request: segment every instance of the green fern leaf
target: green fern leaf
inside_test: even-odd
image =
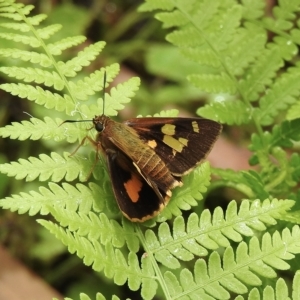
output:
[[[292,120],[300,118],[300,103],[299,101],[293,105],[288,109],[286,117],[287,120]]]
[[[141,296],[145,299],[153,299],[156,294],[156,293],[158,286],[157,282],[152,279],[156,276],[153,266],[153,260],[152,256],[148,257],[146,252],[143,258],[142,256],[142,260],[141,263],[144,276],[142,279],[142,285]]]
[[[212,119],[220,122],[225,124],[232,125],[236,124],[237,125],[246,124],[251,121],[250,114],[250,109],[247,105],[240,101],[225,101],[223,102],[213,102],[198,109],[197,114],[206,118]]]
[[[173,10],[172,12],[168,12],[158,13],[154,16],[159,20],[164,22],[163,27],[165,28],[169,28],[175,26],[182,26],[188,23],[188,19],[185,17],[183,13],[178,10]]]
[[[41,45],[40,41],[34,37],[30,37],[23,35],[12,33],[0,33],[0,38],[13,41],[17,43],[22,43],[25,45],[29,45],[34,48],[40,47]]]
[[[51,109],[55,109],[58,111],[64,111],[70,115],[74,108],[74,104],[71,97],[66,94],[65,93],[64,97],[56,93],[53,93],[38,86],[34,87],[30,85],[20,83],[18,84],[10,83],[12,84],[0,84],[0,88],[6,91],[11,93],[11,94],[19,96],[21,98],[25,98],[32,101],[40,105],[44,105],[47,108]]]
[[[257,112],[258,121],[263,125],[271,125],[278,114],[281,110],[287,109],[288,105],[295,103],[300,94],[300,88],[299,84],[300,78],[300,70],[297,68],[290,68],[287,72],[282,75],[267,92],[266,95],[259,99],[260,108]]]
[[[256,64],[252,68],[249,73],[246,79],[241,80],[240,84],[240,88],[241,88],[243,92],[243,96],[250,101],[254,101],[259,98],[259,94],[265,90],[265,87],[271,83],[271,79],[276,75],[276,71],[283,65],[283,62],[279,55],[279,49],[274,47],[270,50],[266,50],[262,53],[260,55],[257,59]]]
[[[185,48],[181,49],[181,53],[186,57],[189,59],[198,63],[205,66],[211,66],[215,68],[216,68],[220,67],[221,63],[216,54],[212,51],[208,49],[195,48],[187,47],[189,48]]]
[[[92,212],[87,213],[86,211],[81,212],[77,212],[76,210],[65,209],[60,206],[56,206],[53,208],[51,208],[51,213],[60,224],[61,226],[66,227],[66,225],[71,232],[75,232],[81,236],[86,236],[89,240],[93,239],[100,240],[101,244],[105,245],[111,243],[114,247],[119,248],[123,247],[126,241],[126,233],[120,225],[119,223],[114,220],[109,220],[105,214],[101,214],[97,215]],[[98,196],[100,199],[102,193]]]
[[[177,216],[181,214],[181,210],[189,210],[193,206],[199,205],[197,201],[204,199],[203,198],[202,194],[206,192],[210,181],[210,168],[208,163],[203,163],[191,173],[183,178],[184,187],[174,190],[172,199],[170,202],[159,215],[156,220],[160,222],[163,220],[170,219],[173,215]]]
[[[30,26],[26,25],[28,24],[22,23],[1,23],[0,26],[8,29],[12,29],[18,31],[25,32],[29,32],[30,30]]]
[[[274,269],[284,270],[290,266],[285,261],[292,259],[295,253],[300,253],[300,248],[297,242],[300,236],[300,231],[298,226],[294,226],[291,233],[287,228],[283,230],[282,235],[276,232],[272,236],[268,233],[263,235],[261,247],[256,237],[252,237],[249,243],[249,247],[243,242],[238,245],[236,252],[236,257],[234,257],[234,252],[232,247],[226,247],[223,258],[223,268],[221,262],[221,257],[217,252],[213,252],[209,257],[208,266],[203,258],[196,261],[193,274],[185,268],[179,274],[180,281],[172,272],[167,271],[164,276],[169,289],[172,293],[171,296],[175,296],[179,298],[184,295],[192,297],[201,295],[201,299],[211,296],[215,299],[228,299],[230,296],[229,291],[238,294],[245,294],[248,290],[247,286],[261,285],[260,277],[269,278],[277,277]]]
[[[225,8],[227,9],[223,9],[217,12],[220,14],[218,15],[221,26],[219,30],[214,35],[214,39],[210,41],[212,41],[212,45],[218,49],[222,49],[226,48],[228,43],[232,38],[241,21],[242,11],[242,7],[239,5],[234,5],[230,6]],[[197,21],[193,21],[198,28],[202,25],[201,24],[197,24]],[[198,12],[202,15],[204,13],[202,12]]]
[[[237,205],[235,201],[230,202],[226,212],[226,217],[224,217],[223,212],[220,208],[216,208],[212,217],[208,210],[203,211],[200,220],[195,213],[191,213],[185,226],[184,219],[180,216],[175,219],[173,227],[173,237],[167,223],[162,223],[159,228],[158,234],[158,238],[152,230],[147,230],[145,236],[149,250],[154,253],[156,260],[169,268],[179,268],[180,265],[179,260],[188,261],[194,258],[194,255],[199,256],[204,256],[208,253],[207,249],[216,249],[220,246],[225,247],[229,246],[231,240],[237,242],[242,242],[242,235],[247,236],[254,236],[254,230],[262,231],[266,230],[266,225],[272,225],[276,224],[276,219],[280,219],[296,202],[289,200],[281,200],[273,199],[272,201],[266,200],[263,203],[258,200],[253,201],[251,205],[249,201],[244,200],[241,205],[238,213],[237,209]]]
[[[30,121],[14,122],[10,125],[0,128],[0,136],[5,137],[9,137],[12,139],[25,140],[29,139],[33,140],[37,140],[42,139],[47,140],[52,139],[57,142],[59,141],[66,140],[70,143],[73,143],[77,141],[81,141],[86,134],[86,130],[82,129],[80,132],[78,128],[66,123],[61,126],[63,120],[59,119],[54,120],[46,116],[43,121],[35,118],[31,118]]]
[[[242,1],[243,5],[243,17],[249,20],[256,19],[258,19],[263,16],[265,12],[265,8],[266,4],[264,1],[258,0],[244,0]]]
[[[139,11],[151,11],[160,9],[165,10],[172,10],[174,7],[173,1],[171,0],[147,0],[140,6],[139,7]]]
[[[179,47],[185,48],[188,47],[198,47],[203,45],[204,41],[203,37],[200,36],[198,31],[194,28],[188,27],[180,30],[175,30],[166,36],[166,40],[175,45]]]
[[[63,50],[65,50],[74,46],[76,46],[82,43],[86,40],[86,37],[84,36],[73,36],[75,37],[71,37],[65,38],[54,43],[48,44],[47,43],[47,47],[52,55],[61,55]]]
[[[65,84],[64,82],[57,73],[53,71],[51,72],[38,68],[34,68],[10,67],[0,67],[0,71],[6,74],[11,77],[28,82],[34,82],[40,84],[44,84],[49,87],[53,86],[56,90],[61,90],[63,89]]]
[[[104,69],[102,70],[97,70],[89,75],[88,77],[84,77],[84,79],[80,80],[75,83],[73,82],[69,82],[69,86],[72,94],[76,95],[76,98],[80,100],[87,100],[89,95],[93,95],[97,92],[101,91],[103,88],[103,83]],[[119,64],[112,64],[112,65],[105,67],[106,77],[106,82],[108,83],[112,81],[120,71],[120,67]]]
[[[299,7],[299,5],[298,1],[293,0],[291,1],[283,1],[279,3],[279,6],[275,6],[273,10],[273,11],[275,18],[267,18],[264,20],[266,25],[269,26],[275,30],[284,30],[282,31],[289,30],[293,25],[292,21],[295,17],[295,13]]]
[[[49,57],[48,57],[44,54],[31,51],[20,50],[18,49],[7,48],[3,49],[0,49],[0,55],[4,57],[10,57],[14,59],[20,59],[24,61],[28,61],[32,63],[36,63],[39,64],[44,67],[48,67],[53,64],[52,63]]]
[[[88,162],[85,158],[75,157],[72,159],[68,159],[69,153],[64,153],[64,157],[52,151],[51,156],[44,154],[39,155],[39,158],[31,157],[27,160],[23,159],[19,159],[18,162],[13,162],[0,165],[0,172],[4,173],[11,177],[15,177],[17,180],[26,178],[26,181],[30,181],[35,180],[38,176],[40,181],[45,181],[50,179],[54,182],[58,182],[64,178],[68,181],[72,181],[78,177],[82,181],[86,180],[94,164],[94,160]]]
[[[247,67],[251,67],[250,64],[253,63],[263,50],[265,46],[267,38],[266,33],[259,27],[250,23],[246,24],[244,28],[240,28],[236,32],[232,40],[228,44],[228,48],[225,50],[227,54],[225,61],[226,67],[230,74],[237,76],[241,76]]]
[[[30,215],[34,215],[38,213],[44,215],[48,214],[51,207],[54,206],[61,206],[62,210],[65,207],[69,211],[74,211],[78,210],[86,213],[91,210],[91,207],[98,211],[103,210],[103,203],[96,201],[99,190],[99,187],[93,183],[89,183],[89,187],[77,183],[76,188],[72,185],[66,183],[62,183],[62,187],[54,183],[49,183],[49,190],[45,187],[40,187],[38,192],[32,191],[28,193],[21,193],[18,195],[13,195],[0,200],[0,206],[5,209],[9,209],[12,211],[16,211],[20,214],[28,213]]]
[[[294,119],[296,120],[289,121],[285,121],[279,125],[275,125],[272,131],[272,134],[270,139],[270,143],[271,147],[279,146],[292,148],[291,147],[294,145],[293,141],[300,141],[300,130],[299,132],[300,124],[300,119]]]
[[[50,25],[41,29],[39,29],[37,30],[37,34],[40,38],[44,40],[48,39],[54,34],[60,30],[61,30],[62,26],[61,24],[54,24]]]
[[[33,26],[37,26],[38,25],[47,18],[47,15],[45,14],[40,14],[30,17],[26,18],[26,21]]]
[[[222,73],[218,75],[208,74],[196,74],[190,75],[188,76],[188,80],[194,85],[203,91],[205,91],[209,93],[218,93],[223,92],[231,94],[235,94],[236,90],[236,85],[228,75],[224,73]]]
[[[123,109],[124,107],[123,103],[128,103],[135,94],[139,87],[140,83],[140,79],[137,77],[132,77],[127,81],[121,84],[119,84],[111,89],[110,94],[105,94],[105,114],[109,116],[113,116],[117,115],[117,111]],[[95,116],[95,111],[100,113],[99,108],[102,108],[103,104],[102,99],[98,99],[97,106],[93,104],[89,106],[83,105],[81,107],[81,111],[87,118],[91,118]]]
[[[293,288],[292,299],[298,299],[296,300],[300,299],[300,272],[298,271],[297,271],[294,278],[293,283]]]
[[[103,294],[99,293],[96,294],[96,298],[90,298],[87,294],[83,293],[80,293],[79,295],[79,299],[82,300],[94,300],[92,299],[101,300],[105,300],[107,299]],[[120,298],[114,295],[112,295],[111,300],[120,300]],[[64,300],[74,300],[74,299],[67,297],[68,298],[64,298]],[[54,298],[52,299],[54,300],[58,300],[60,299]]]
[[[105,46],[105,42],[98,42],[90,45],[83,50],[78,53],[77,56],[70,60],[65,63],[61,61],[59,63],[58,61],[58,66],[61,73],[68,77],[72,77],[76,76],[77,72],[81,71],[83,66],[88,66],[92,60],[93,61],[97,57],[104,47]]]
[[[104,249],[97,240],[92,240],[90,241],[83,237],[62,228],[51,222],[43,220],[39,220],[40,225],[41,224],[51,232],[66,245],[68,246],[68,250],[72,253],[76,252],[79,257],[82,258],[86,265],[92,265],[93,269],[97,271],[104,271],[105,276],[109,278],[113,278],[114,282],[119,285],[123,285],[127,281],[131,290],[137,290],[142,284],[142,294],[144,289],[143,287],[146,286],[148,290],[147,292],[155,295],[156,289],[153,292],[153,287],[157,286],[154,277],[153,268],[150,263],[146,258],[142,260],[142,270],[138,263],[138,259],[136,254],[129,252],[127,261],[121,252],[117,249],[115,250],[109,242],[106,245]]]

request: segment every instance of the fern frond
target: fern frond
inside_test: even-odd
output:
[[[58,61],[58,66],[61,73],[62,74],[68,77],[72,77],[76,76],[77,72],[81,71],[83,66],[88,66],[92,60],[93,61],[97,57],[104,47],[105,46],[105,42],[98,42],[90,45],[83,50],[78,53],[76,57],[73,58],[65,63],[61,61],[59,63]]]
[[[60,78],[59,74],[53,71],[51,72],[43,70],[39,68],[32,68],[26,67],[28,68],[18,67],[0,67],[0,71],[9,76],[26,82],[34,82],[38,84],[44,84],[44,85],[49,87],[53,86],[56,90],[62,90],[64,87],[64,81]]]
[[[104,203],[98,200],[97,193],[100,191],[98,186],[91,182],[88,187],[81,184],[77,184],[76,187],[67,183],[63,183],[62,186],[51,182],[48,184],[49,188],[44,187],[40,187],[39,192],[33,191],[26,193],[23,192],[17,195],[13,195],[0,200],[0,206],[5,209],[9,209],[12,211],[16,211],[20,214],[28,213],[30,215],[34,215],[38,213],[45,215],[51,211],[51,207],[58,206],[65,208],[69,211],[79,211],[87,213],[92,207],[99,212],[103,209]]]
[[[14,122],[4,127],[0,128],[0,136],[5,137],[9,137],[12,139],[25,140],[29,139],[34,140],[44,139],[47,140],[52,139],[55,141],[59,141],[66,140],[70,143],[73,143],[79,140],[82,140],[86,134],[86,130],[82,130],[80,135],[79,128],[73,126],[67,123],[60,127],[63,121],[58,118],[54,120],[48,117],[46,117],[42,120],[35,118],[31,118],[30,121]]]
[[[53,64],[52,63],[49,57],[42,53],[38,53],[33,51],[28,51],[10,48],[2,48],[4,49],[0,49],[0,56],[6,57],[10,57],[16,59],[20,59],[24,61],[28,61],[32,63],[39,64],[44,67],[48,67]]]
[[[29,37],[24,35],[12,33],[0,33],[0,38],[2,38],[8,40],[13,41],[17,43],[23,43],[24,45],[28,45],[34,48],[40,47],[41,45],[40,41],[34,37]]]
[[[192,172],[183,178],[184,186],[179,189],[175,189],[173,193],[173,198],[159,215],[156,220],[159,222],[166,219],[171,219],[172,216],[177,216],[182,214],[181,210],[188,210],[192,207],[198,205],[198,201],[203,199],[202,194],[206,192],[210,182],[210,167],[207,162],[202,164]]]
[[[172,10],[174,7],[173,1],[171,0],[153,0],[149,1],[147,0],[140,6],[139,7],[139,11],[149,11],[161,9],[164,10]]]
[[[198,109],[197,114],[204,117],[218,121],[225,124],[231,125],[235,124],[237,125],[250,123],[251,119],[250,110],[247,105],[240,101],[232,101],[228,100],[223,102],[213,102]],[[236,113],[232,114],[233,110]]]
[[[18,31],[24,32],[28,32],[30,31],[30,27],[26,24],[22,23],[0,23],[0,26],[4,28],[11,29]]]
[[[60,30],[61,30],[62,26],[61,24],[53,24],[48,26],[37,30],[37,33],[40,38],[44,40],[48,39],[53,35]]]
[[[229,76],[226,73],[222,73],[217,75],[209,74],[196,74],[190,75],[188,76],[188,80],[195,86],[202,90],[207,92],[210,93],[217,93],[224,92],[230,94],[235,94],[236,90],[236,86],[235,84]]]
[[[53,43],[47,44],[47,47],[52,55],[61,55],[63,50],[76,46],[82,43],[86,40],[86,37],[84,36],[76,36],[72,37],[69,37],[65,38]]]
[[[221,64],[221,63],[215,53],[207,49],[195,48],[188,47],[186,48],[181,49],[181,53],[187,58],[200,64],[206,66],[211,66],[215,68],[219,68]]]
[[[29,157],[28,160],[23,159],[19,159],[18,162],[13,162],[0,165],[0,172],[4,173],[11,177],[15,177],[17,180],[26,178],[26,181],[31,181],[37,178],[41,181],[45,181],[50,179],[54,182],[59,182],[64,178],[68,181],[72,181],[78,177],[82,181],[86,180],[87,177],[92,169],[95,161],[91,161],[81,158],[77,156],[72,159],[68,159],[69,153],[64,153],[64,157],[52,151],[51,156],[44,154],[39,155],[39,158],[33,157]]]
[[[299,299],[300,293],[300,271],[298,270],[295,275],[294,277],[293,284],[293,288],[292,299]]]
[[[300,119],[294,119],[296,120],[282,122],[280,125],[276,125],[273,127],[272,134],[270,138],[270,145],[273,147],[278,146],[287,147],[291,148],[294,144],[293,142],[296,141],[300,141],[300,130],[299,132],[300,124]]]
[[[292,21],[295,17],[295,12],[299,9],[299,5],[298,1],[297,1],[291,0],[293,1],[284,1],[280,2],[278,6],[274,7],[273,11],[275,18],[267,18],[264,20],[266,24],[275,30],[282,30],[284,31],[290,29],[293,25]]]
[[[242,242],[242,236],[254,236],[254,230],[264,231],[267,225],[275,225],[276,219],[280,219],[296,202],[289,200],[281,200],[273,199],[272,201],[266,200],[262,202],[256,200],[251,203],[245,199],[241,204],[239,211],[237,211],[237,205],[235,201],[230,202],[226,212],[226,216],[224,218],[223,211],[217,207],[212,216],[208,210],[203,210],[200,220],[195,213],[191,213],[185,225],[184,219],[180,216],[176,218],[172,229],[173,233],[172,236],[170,228],[167,223],[162,223],[159,227],[158,238],[152,230],[147,230],[145,236],[149,249],[153,253],[158,261],[169,268],[179,268],[180,264],[179,260],[188,261],[194,258],[194,255],[205,256],[209,250],[213,250],[219,247],[225,247],[229,246],[231,240],[237,242]]]
[[[59,204],[50,208],[51,213],[55,218],[59,222],[60,226],[67,227],[70,232],[74,232],[81,236],[86,236],[90,240],[99,240],[102,245],[106,245],[109,243],[116,248],[122,248],[127,243],[130,251],[136,253],[140,247],[140,243],[134,231],[132,226],[122,227],[117,221],[108,219],[105,213],[95,214],[94,212],[81,210],[83,211],[72,210]],[[104,191],[97,194],[94,193],[93,197],[105,199]],[[101,201],[104,205],[104,200]],[[97,191],[99,191],[98,187]]]
[[[47,15],[45,14],[37,14],[39,15],[35,15],[31,17],[27,17],[26,20],[27,22],[33,26],[37,26],[38,25],[47,18]]]
[[[263,29],[255,25],[250,23],[251,24],[245,24],[245,28],[239,28],[228,45],[228,49],[226,49],[227,56],[225,60],[226,67],[228,71],[232,74],[236,76],[242,76],[244,71],[247,67],[251,67],[251,64],[255,63],[256,58],[260,55],[264,48],[267,40],[267,36]]]
[[[154,278],[154,272],[152,266],[146,258],[142,260],[142,269],[139,265],[138,258],[135,253],[129,252],[127,260],[125,257],[118,249],[115,250],[109,242],[104,249],[97,240],[92,240],[90,241],[83,237],[62,228],[50,222],[43,220],[38,221],[66,245],[68,246],[68,250],[72,253],[76,253],[83,261],[87,265],[92,265],[93,269],[97,271],[103,271],[107,278],[112,278],[117,285],[123,285],[127,280],[130,290],[137,290],[142,284],[142,293],[144,288],[149,293],[155,295],[157,284]]]
[[[47,108],[51,109],[55,109],[58,111],[65,111],[69,116],[74,109],[74,104],[71,97],[66,94],[62,96],[56,93],[53,93],[38,86],[34,87],[30,85],[20,83],[16,84],[12,83],[8,83],[6,84],[0,84],[0,88],[12,94],[12,95],[16,95],[21,98],[25,98],[38,104],[43,105]]]
[[[257,112],[258,121],[263,125],[271,125],[278,114],[281,110],[287,109],[289,105],[295,103],[300,94],[300,88],[299,84],[300,78],[300,72],[299,68],[290,68],[287,72],[281,75],[281,76],[267,92],[263,97],[261,97],[259,102],[260,108]]]
[[[271,81],[275,76],[279,68],[283,66],[283,61],[280,56],[278,48],[274,47],[270,50],[264,50],[257,59],[256,63],[251,69],[249,73],[245,79],[241,80],[240,87],[243,91],[243,96],[250,101],[254,101],[258,100],[260,93],[264,91],[265,87],[271,84]]]
[[[208,259],[208,266],[204,259],[198,259],[195,264],[194,273],[184,268],[180,273],[179,280],[172,272],[167,271],[164,275],[168,288],[171,292],[171,296],[175,296],[179,298],[182,296],[197,297],[203,299],[211,297],[215,299],[230,299],[230,293],[243,294],[248,292],[248,286],[258,286],[262,284],[261,278],[272,278],[276,277],[276,273],[274,269],[281,270],[285,270],[289,268],[289,264],[285,262],[294,258],[295,254],[300,252],[298,241],[300,234],[299,226],[294,226],[291,232],[286,227],[283,231],[281,236],[277,231],[272,236],[268,233],[263,235],[261,245],[256,237],[251,238],[248,246],[243,242],[238,245],[235,256],[233,247],[227,247],[224,253],[222,263],[220,255],[216,252],[213,252]]]
[[[75,97],[79,100],[87,100],[89,95],[93,95],[97,92],[101,91],[103,88],[103,83],[104,69],[100,70],[97,70],[81,80],[79,80],[76,82],[70,82],[69,85],[71,92],[77,96]],[[119,72],[120,68],[119,64],[112,64],[112,65],[105,67],[106,74],[107,74],[106,78],[106,82],[109,83],[114,79]]]
[[[23,15],[25,16],[29,14],[32,9],[33,11],[34,7],[33,5],[26,5],[19,3],[15,3],[13,2],[9,3],[9,1],[6,1],[6,2],[1,9],[1,13],[0,16],[6,18],[16,21],[20,21],[23,20]]]
[[[178,10],[174,10],[171,12],[157,13],[155,17],[159,20],[162,21],[163,21],[163,27],[165,28],[169,28],[175,26],[182,26],[188,23],[188,19],[185,17],[183,13]]]
[[[264,1],[258,0],[243,0],[243,16],[245,19],[252,20],[258,19],[264,15],[266,3]]]
[[[293,120],[299,118],[300,118],[300,101],[299,101],[293,105],[288,109],[286,117],[287,120]]]
[[[113,116],[117,115],[117,111],[124,108],[123,103],[128,103],[135,94],[139,87],[140,83],[140,79],[137,77],[132,77],[127,81],[121,84],[119,84],[111,89],[110,94],[105,94],[105,114],[110,115],[108,116]],[[91,118],[95,116],[95,112],[99,112],[99,108],[101,108],[103,104],[102,99],[98,99],[97,104],[88,106],[82,105],[81,107],[81,111],[87,118]]]
[[[96,294],[96,299],[95,297],[91,298],[86,294],[84,293],[80,293],[79,295],[79,299],[82,300],[106,300],[105,296],[103,294],[99,293]],[[120,300],[120,298],[115,295],[113,295],[108,299],[115,300]],[[74,299],[67,297],[68,298],[64,298],[64,300],[74,300]],[[58,300],[60,299],[54,298],[52,299],[54,300]]]

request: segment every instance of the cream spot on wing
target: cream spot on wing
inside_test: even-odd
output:
[[[198,124],[196,121],[193,121],[192,123],[193,131],[197,133],[201,132],[200,131]]]
[[[173,149],[178,152],[182,152],[184,146],[181,142],[170,136],[166,135],[164,135],[163,140],[164,143]]]
[[[163,133],[170,136],[175,135],[175,130],[176,126],[172,124],[165,124],[161,129],[162,133]]]

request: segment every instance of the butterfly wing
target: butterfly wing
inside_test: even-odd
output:
[[[170,198],[171,192],[169,191],[166,193],[158,189],[156,185],[152,182],[146,181],[127,156],[120,152],[116,152],[112,153],[108,152],[107,156],[109,171],[114,193],[119,207],[123,214],[129,219],[134,222],[143,222],[153,217],[159,213],[168,202]]]
[[[133,128],[144,142],[147,143],[166,164],[171,173],[176,176],[181,176],[189,172],[204,159],[210,151],[213,145],[217,139],[220,133],[222,128],[221,124],[211,120],[199,118],[138,118],[127,120],[125,124]]]

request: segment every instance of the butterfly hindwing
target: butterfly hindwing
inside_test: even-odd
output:
[[[137,118],[126,121],[125,124],[133,128],[144,142],[147,143],[166,164],[171,173],[177,176],[182,176],[190,171],[204,159],[210,151],[221,130],[221,125],[214,121],[206,119],[196,118]]]
[[[107,157],[109,169],[109,173],[113,187],[113,190],[119,207],[123,214],[132,221],[137,221],[141,222],[153,217],[162,210],[169,200],[170,196],[163,191],[159,190],[155,187],[151,186],[151,183],[147,182],[135,167],[128,157],[120,152],[118,153],[108,153]]]

